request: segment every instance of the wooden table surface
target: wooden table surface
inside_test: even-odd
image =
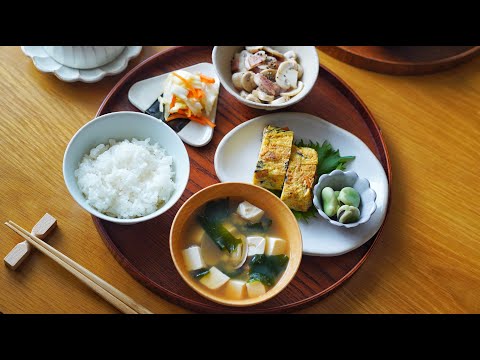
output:
[[[401,77],[379,74],[355,68],[320,53],[321,62],[347,82],[365,102],[381,128],[391,157],[393,175],[391,209],[381,238],[365,263],[353,277],[331,295],[301,313],[480,313],[480,191],[474,186],[480,186],[480,167],[477,162],[480,140],[480,57],[471,62],[446,72],[421,77]],[[62,172],[63,153],[69,140],[80,127],[93,118],[103,99],[122,75],[107,78],[96,84],[64,83],[53,75],[40,73],[18,47],[0,47],[0,219],[2,223],[11,219],[29,230],[46,211],[57,218],[59,227],[51,237],[50,244],[88,268],[156,313],[183,313],[187,311],[164,300],[135,281],[114,259],[100,238],[89,214],[81,209],[70,196],[64,184]],[[46,257],[36,253],[16,273],[0,265],[0,313],[116,313],[115,309]],[[4,226],[0,226],[0,257],[4,257],[21,238]],[[140,56],[129,64],[129,70],[142,60],[165,47],[144,47]]]

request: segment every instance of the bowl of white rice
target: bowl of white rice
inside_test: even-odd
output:
[[[63,166],[64,179],[69,192],[79,205],[96,217],[120,224],[133,224],[148,220],[160,215],[172,207],[179,199],[185,190],[189,177],[190,167],[189,158],[184,144],[175,132],[166,124],[152,116],[136,112],[116,112],[100,116],[87,123],[73,136],[65,152]]]

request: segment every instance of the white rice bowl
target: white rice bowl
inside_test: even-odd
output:
[[[80,163],[79,168],[75,171],[78,187],[85,197],[88,204],[104,214],[121,219],[129,219],[141,217],[152,213],[159,209],[171,196],[175,189],[173,165],[173,157],[167,155],[166,151],[156,143],[150,145],[150,138],[139,140],[134,138],[130,141],[126,140],[119,142],[110,139],[108,144],[101,144],[97,146],[84,156]]]

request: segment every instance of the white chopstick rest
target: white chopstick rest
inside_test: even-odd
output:
[[[19,243],[8,253],[4,259],[4,262],[7,267],[13,270],[16,270],[30,254],[32,250],[32,247],[27,240],[23,241],[24,242]],[[32,229],[31,234],[43,240],[45,240],[50,233],[55,229],[57,224],[57,220],[52,216],[47,213],[36,223]]]

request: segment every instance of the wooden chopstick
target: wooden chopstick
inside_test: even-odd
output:
[[[124,313],[129,314],[137,314],[137,312],[104,289],[91,280],[68,264],[40,245],[17,229],[9,223],[5,223],[7,226],[27,240],[30,244],[45,255],[53,260],[75,276],[83,283],[89,287],[95,292],[108,302],[114,306],[119,310]]]
[[[92,289],[103,298],[124,313],[130,313],[152,314],[149,310],[137,303],[131,298],[102,279],[43,241],[30,233],[10,220],[6,225],[27,240],[33,246],[63,267]]]

